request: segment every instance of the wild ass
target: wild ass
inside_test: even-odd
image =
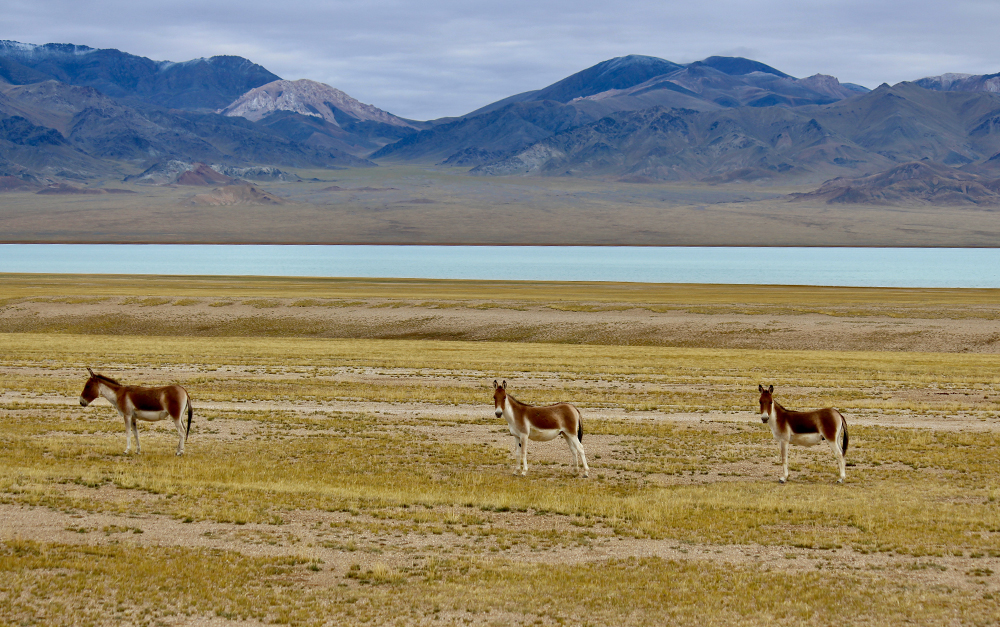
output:
[[[513,453],[515,460],[515,474],[527,475],[526,446],[528,440],[541,441],[549,441],[561,435],[566,440],[574,459],[574,468],[578,473],[581,460],[583,468],[583,477],[589,477],[589,471],[582,442],[583,435],[581,414],[576,407],[568,403],[562,403],[541,407],[529,405],[519,401],[506,392],[506,381],[499,385],[495,379],[494,390],[495,416],[505,417],[514,441]]]
[[[833,408],[825,408],[802,412],[787,410],[772,399],[774,386],[770,385],[766,390],[759,383],[760,399],[760,412],[763,424],[769,424],[773,435],[779,446],[783,470],[779,483],[785,483],[788,477],[788,444],[812,446],[825,440],[829,442],[834,452],[838,464],[840,477],[837,483],[843,483],[845,479],[845,455],[848,448],[849,438],[845,419],[839,411]]]
[[[189,396],[183,387],[176,385],[152,388],[123,385],[114,379],[94,372],[88,367],[89,378],[80,396],[80,404],[85,407],[99,396],[106,398],[124,419],[126,428],[126,455],[131,451],[131,438],[134,434],[137,454],[141,453],[136,420],[155,421],[171,418],[179,435],[176,455],[182,455],[193,417],[193,412]],[[181,418],[186,410],[187,416],[187,428],[182,425]]]

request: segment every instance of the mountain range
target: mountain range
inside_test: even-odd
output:
[[[605,61],[542,88],[509,96],[462,116],[426,121],[408,120],[359,101],[333,87],[309,80],[285,80],[243,57],[221,56],[176,63],[72,44],[35,45],[0,40],[0,177],[42,183],[116,176],[123,178],[188,165],[211,163],[215,169],[375,167],[377,163],[412,162],[461,167],[478,176],[580,176],[638,182],[686,180],[722,183],[734,181],[818,183],[835,178],[869,177],[912,162],[929,164],[927,168],[905,168],[893,176],[927,177],[955,171],[955,181],[974,180],[991,191],[990,178],[1000,171],[1000,75],[947,74],[870,90],[821,74],[799,79],[753,59],[717,56],[686,64],[636,54]],[[845,196],[824,191],[823,198],[854,197],[879,182],[870,181]],[[904,196],[882,193],[879,202]]]
[[[884,85],[871,92],[823,106],[793,107],[740,107],[715,112],[659,107],[614,113],[598,121],[554,134],[506,157],[474,168],[472,174],[493,175],[535,174],[601,176],[637,181],[670,180],[705,180],[713,182],[776,180],[813,180],[844,176],[860,176],[882,171],[897,164],[924,159],[953,167],[988,167],[1000,150],[1000,96],[988,93],[930,91],[908,82],[891,87]]]

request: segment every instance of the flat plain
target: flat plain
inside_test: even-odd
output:
[[[921,205],[901,207],[790,201],[789,193],[812,191],[816,186],[765,186],[749,184],[652,183],[644,184],[556,177],[479,177],[466,175],[467,170],[427,164],[339,170],[299,170],[300,182],[254,182],[257,186],[282,200],[283,204],[211,206],[192,204],[193,198],[212,189],[195,186],[147,186],[110,180],[89,185],[135,192],[130,194],[99,194],[41,195],[25,192],[0,192],[0,242],[124,243],[519,244],[681,246],[994,246],[1000,237],[995,207]]]
[[[0,323],[0,623],[50,625],[465,624],[696,625],[990,625],[1000,623],[1000,337],[999,291],[432,281],[4,275]],[[130,384],[182,383],[195,399],[194,425],[183,458],[172,455],[176,437],[168,423],[140,424],[143,454],[125,456],[122,422],[106,402],[79,407],[86,365]],[[492,381],[504,379],[517,399],[536,404],[567,400],[581,407],[591,478],[574,477],[570,453],[562,442],[529,444],[527,477],[514,476],[507,425],[493,417]],[[828,447],[792,448],[790,484],[778,485],[777,449],[757,414],[757,383],[775,384],[777,399],[791,409],[835,404],[847,417],[851,437],[846,485],[837,485],[834,459]]]

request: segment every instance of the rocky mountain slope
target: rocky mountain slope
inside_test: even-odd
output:
[[[902,164],[875,175],[851,179],[839,178],[829,181],[813,192],[793,195],[796,201],[822,200],[830,204],[912,205],[959,206],[1000,206],[1000,177],[981,176],[931,162],[918,161]]]
[[[368,104],[363,103],[337,89],[315,81],[302,79],[295,81],[278,80],[250,90],[219,112],[230,117],[239,116],[264,126],[294,141],[300,141],[313,146],[323,146],[359,155],[366,154],[409,135],[428,125],[422,123],[406,120]]]
[[[0,175],[33,181],[106,177],[164,160],[219,163],[233,167],[266,166],[309,167],[370,167],[374,164],[360,156],[406,134],[393,124],[358,121],[390,129],[380,141],[370,139],[371,128],[356,134],[332,124],[334,132],[320,133],[321,141],[312,141],[283,127],[214,113],[255,88],[275,81],[279,77],[240,57],[216,57],[179,63],[160,62],[114,50],[101,50],[69,44],[32,45],[0,40]]]
[[[233,185],[245,181],[300,181],[299,177],[291,175],[273,167],[236,167],[219,164],[191,163],[178,160],[163,160],[151,166],[141,173],[125,177],[125,181],[132,182],[143,185]]]
[[[652,57],[633,55],[605,61],[539,90],[519,94],[488,105],[459,119],[440,124],[371,154],[372,159],[413,160],[432,160],[455,165],[485,165],[499,152],[513,153],[526,148],[543,136],[566,130],[565,125],[553,124],[552,119],[572,120],[578,127],[618,113],[661,107],[700,111],[718,111],[731,108],[784,106],[791,107],[831,103],[866,92],[864,87],[840,84],[836,77],[819,75],[799,80],[761,62],[735,57],[714,57],[684,65]]]
[[[474,175],[506,175],[518,174],[603,176],[631,180],[701,180],[716,181],[781,179],[819,182],[835,176],[862,176],[879,172],[903,162],[924,159],[951,165],[979,164],[1000,153],[1000,94],[930,91],[906,82],[895,87],[883,86],[869,93],[823,106],[797,107],[743,107],[712,111],[699,111],[659,107],[615,113],[597,121],[560,132],[505,157],[472,169]]]
[[[598,119],[576,107],[551,101],[511,103],[496,110],[438,125],[404,138],[372,154],[371,159],[390,158],[394,160],[427,160],[442,161],[451,165],[475,165],[510,153],[560,132],[592,122]]]
[[[108,97],[142,102],[164,107],[190,110],[213,111],[225,106],[250,89],[280,79],[276,75],[244,58],[235,56],[218,56],[181,62],[157,61],[113,49],[96,49],[81,45],[65,44],[34,45],[11,41],[0,41],[0,79],[10,84],[21,85],[53,80],[70,85],[91,87]]]
[[[244,119],[204,113],[134,107],[109,97],[94,89],[49,80],[27,85],[0,84],[0,117],[25,121],[7,123],[0,135],[0,158],[9,163],[6,169],[13,170],[15,165],[37,176],[83,178],[103,175],[121,168],[120,162],[139,164],[168,158],[239,165],[262,164],[304,167],[371,166],[370,162],[334,148],[304,145]]]
[[[278,111],[289,111],[304,115],[317,117],[336,125],[345,122],[370,121],[395,126],[414,128],[413,124],[371,105],[362,103],[343,92],[328,85],[306,79],[293,81],[281,80],[274,81],[248,91],[220,111],[223,115],[243,117],[252,121],[258,121]]]
[[[913,82],[924,88],[939,91],[980,91],[996,93],[1000,91],[1000,73],[985,75],[976,75],[956,73],[949,73],[938,76],[923,78]]]

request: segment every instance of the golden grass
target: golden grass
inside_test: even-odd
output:
[[[170,374],[160,382],[178,381],[197,390],[197,397],[208,400],[271,400],[291,397],[316,401],[340,400],[405,401],[470,404],[486,402],[493,379],[508,379],[517,398],[532,403],[568,398],[582,406],[615,407],[669,411],[750,411],[758,382],[776,383],[782,402],[789,407],[835,405],[845,411],[947,413],[1000,410],[996,396],[1000,391],[1000,356],[983,354],[870,352],[769,351],[765,360],[758,351],[713,349],[411,340],[342,340],[338,339],[153,337],[46,334],[5,334],[5,358],[9,364],[61,364],[82,369],[89,366],[114,372],[150,366],[167,370],[183,364],[186,371]],[[81,381],[48,375],[43,371],[9,374],[4,384],[8,389],[34,393],[78,394]],[[444,379],[432,387],[421,382],[420,373],[437,372]],[[358,380],[347,376],[352,372],[371,371],[372,375]],[[241,375],[218,369],[223,365],[241,367]],[[265,378],[242,369],[270,369]]]
[[[710,485],[651,486],[634,478],[580,482],[567,478],[556,488],[505,476],[505,451],[437,441],[431,434],[410,432],[417,419],[386,425],[364,414],[231,412],[197,410],[199,401],[272,400],[291,404],[334,400],[413,401],[483,407],[482,411],[457,408],[447,423],[497,427],[488,410],[490,377],[468,380],[468,373],[514,361],[534,374],[567,379],[558,397],[568,396],[583,407],[587,433],[627,438],[629,451],[594,464],[635,474],[698,475],[721,465],[774,456],[770,436],[754,418],[755,384],[739,363],[752,357],[739,351],[634,350],[628,347],[590,347],[589,358],[567,361],[570,352],[562,345],[503,346],[452,342],[255,340],[205,342],[187,338],[100,338],[55,335],[9,336],[8,365],[116,363],[123,369],[145,366],[135,355],[153,355],[154,366],[223,366],[178,378],[193,393],[199,425],[215,417],[250,421],[255,425],[252,438],[237,445],[209,441],[192,448],[184,459],[169,458],[170,447],[136,459],[121,457],[120,423],[107,408],[58,410],[55,417],[26,419],[38,411],[26,403],[7,405],[2,482],[10,487],[27,477],[34,486],[17,497],[36,504],[58,499],[50,487],[69,478],[87,485],[113,484],[121,488],[176,495],[158,511],[199,519],[266,522],[280,509],[460,504],[492,508],[537,509],[569,516],[595,516],[623,534],[714,543],[795,542],[824,545],[846,538],[857,549],[941,551],[965,542],[964,532],[1000,530],[996,507],[988,501],[1000,478],[993,466],[1000,436],[992,432],[974,434],[853,426],[850,460],[866,471],[849,471],[849,481],[865,486],[851,491],[822,483],[833,474],[828,451],[796,454],[793,467],[811,469],[818,484],[779,487],[771,483],[717,482]],[[639,396],[695,411],[746,411],[748,426],[732,432],[708,433],[661,422],[587,420],[587,404],[611,406]],[[927,369],[948,366],[952,383],[969,384],[1000,358],[971,355],[910,356],[892,361],[891,382],[901,388],[924,386]],[[844,362],[831,357],[797,378],[779,368],[765,374],[815,388],[809,399],[836,399],[849,417],[852,404],[868,405],[853,389],[842,393],[835,382]],[[8,376],[5,389],[30,397],[40,393],[76,398],[84,379],[41,372]],[[700,388],[681,398],[606,387],[606,381],[658,380],[660,367],[681,385]],[[334,365],[366,370],[405,368],[406,372],[375,385],[314,376]],[[852,360],[853,367],[888,373],[887,353]],[[457,385],[425,385],[415,372],[462,375]],[[808,540],[781,528],[760,538],[759,528],[782,523],[809,526]],[[526,386],[520,397],[535,401],[553,397],[552,389]],[[803,367],[794,354],[778,361],[791,371]],[[986,551],[1000,548],[989,536],[973,544]],[[387,481],[371,480],[388,469],[406,469]],[[973,504],[950,503],[957,497],[977,499]],[[120,434],[88,441],[83,435]],[[914,500],[897,502],[901,489]],[[72,507],[100,507],[73,501]]]
[[[948,625],[957,614],[968,624],[987,624],[995,618],[995,606],[973,595],[902,584],[888,576],[865,573],[849,575],[812,572],[793,575],[744,567],[670,561],[656,558],[612,560],[598,564],[544,566],[515,564],[505,560],[434,559],[398,572],[381,564],[351,572],[342,585],[316,590],[299,583],[322,566],[296,559],[252,558],[231,552],[161,547],[135,552],[123,546],[87,547],[14,540],[0,546],[0,612],[10,621],[51,625],[156,624],[164,620],[189,620],[203,617],[300,625],[359,624],[440,624],[723,625],[877,624]]]
[[[1000,301],[1000,289],[858,288],[787,286],[657,284],[624,283],[430,280],[406,279],[376,279],[148,276],[137,285],[135,276],[26,274],[6,273],[1,275],[5,298],[97,296],[161,297],[324,299],[384,299],[388,293],[393,299],[454,300],[485,302],[520,301],[548,304],[569,303],[609,303],[616,308],[629,304],[731,307],[734,303],[783,307],[786,312],[808,312],[818,308],[849,308],[856,313],[898,308],[920,310],[941,306],[953,312],[971,305],[995,309]]]
[[[123,546],[70,546],[21,540],[9,540],[0,545],[0,613],[9,624],[82,625],[122,624],[151,625],[169,617],[218,616],[240,620],[254,619],[282,622],[281,618],[301,620],[305,616],[286,608],[290,597],[300,602],[311,596],[295,592],[293,583],[288,577],[294,570],[298,560],[254,558],[230,552],[177,548],[160,548],[138,552]]]
[[[0,356],[0,504],[39,507],[74,515],[93,512],[119,517],[116,525],[68,526],[82,545],[8,537],[0,546],[0,624],[150,624],[210,618],[282,624],[576,624],[606,625],[993,624],[1000,610],[992,573],[1000,553],[1000,433],[875,427],[851,423],[852,417],[913,412],[995,421],[1000,414],[1000,355],[811,351],[742,350],[419,340],[357,340],[268,337],[251,328],[241,337],[183,337],[68,333],[7,333]],[[486,444],[506,429],[492,417],[489,401],[493,378],[507,379],[512,392],[527,403],[572,400],[584,409],[585,443],[608,442],[601,456],[590,455],[592,479],[575,479],[571,466],[531,456],[529,477],[511,477],[508,448]],[[378,298],[392,307],[399,299],[374,295],[390,283],[209,280],[188,289],[170,279],[151,280],[139,296],[114,280],[101,278],[95,298],[127,296],[138,306],[199,302],[326,307]],[[86,409],[64,403],[80,394],[87,365],[131,383],[182,382],[195,398],[195,425],[184,458],[171,455],[176,438],[169,425],[140,425],[144,454],[125,457],[122,421],[102,402]],[[835,464],[828,448],[792,449],[792,483],[777,485],[776,446],[755,415],[757,382],[773,383],[787,407],[838,405],[848,416],[851,434],[846,486],[835,485]],[[266,546],[294,545],[284,521],[303,513],[319,518],[328,534],[319,545],[352,565],[341,569],[298,554],[270,559],[188,546],[132,546],[147,519],[228,525],[234,535]],[[399,289],[425,306],[490,306],[485,287],[401,281]],[[917,294],[881,293],[897,312],[983,306],[993,292],[942,291],[924,294],[930,305],[921,310]],[[629,286],[565,287],[566,307],[583,312],[613,307]],[[452,410],[435,416],[331,410],[331,402],[419,402]],[[783,552],[788,567],[760,567],[752,561],[685,554],[688,545],[704,554],[760,546]],[[685,558],[640,557],[644,549],[624,549],[620,557],[593,559],[591,548],[655,542],[678,549]],[[879,292],[829,290],[822,293],[830,307],[876,309]],[[887,558],[829,570],[798,565],[804,553]],[[79,298],[58,280],[34,293],[15,279],[15,298]],[[400,539],[449,538],[447,551],[392,548]],[[199,403],[265,401],[280,405],[276,411],[209,408]],[[593,409],[659,410],[667,415],[595,419]],[[766,307],[789,307],[795,291],[767,291]],[[540,286],[509,285],[523,302],[541,297]],[[704,307],[728,307],[712,289],[696,291]],[[745,423],[711,422],[711,412],[743,412]],[[675,422],[670,413],[705,412],[706,422]],[[953,575],[951,584],[928,583],[927,570]],[[660,306],[674,306],[671,288],[662,288]]]
[[[172,457],[169,433],[142,431],[147,451],[140,457],[122,457],[120,425],[62,410],[33,421],[17,419],[30,410],[7,410],[11,420],[0,448],[0,492],[3,502],[125,515],[138,523],[143,516],[164,515],[177,519],[276,525],[291,511],[349,512],[354,515],[336,526],[362,543],[331,543],[345,552],[382,550],[359,539],[450,534],[467,545],[447,557],[349,570],[320,590],[298,584],[321,566],[307,560],[249,558],[233,552],[173,547],[132,550],[124,546],[84,547],[11,540],[0,550],[0,614],[55,624],[108,624],[109,617],[145,624],[163,616],[214,616],[306,625],[359,618],[385,625],[404,615],[408,624],[432,616],[480,621],[544,620],[577,624],[797,624],[804,620],[861,624],[949,624],[955,615],[974,623],[996,615],[997,600],[968,590],[938,589],[893,571],[773,572],[748,564],[627,558],[573,564],[525,562],[504,556],[514,546],[589,546],[599,533],[621,538],[649,538],[704,547],[759,544],[801,549],[887,553],[911,559],[892,568],[920,567],[950,555],[1000,556],[1000,515],[995,504],[1000,476],[994,457],[1000,436],[857,428],[848,486],[833,485],[832,459],[797,457],[795,483],[781,487],[773,479],[660,486],[626,478],[583,481],[535,466],[536,480],[509,476],[504,452],[474,444],[443,444],[427,433],[382,424],[371,415],[211,412],[199,415],[186,458]],[[773,457],[773,446],[761,427],[718,433],[660,424],[602,423],[603,430],[626,432],[635,471],[649,460],[682,460],[694,473],[711,467],[740,446],[746,456]],[[236,419],[254,426],[251,435],[235,442],[215,442],[200,434],[218,421]],[[495,512],[535,512],[539,526],[514,529],[489,520]],[[91,498],[86,490],[111,485],[121,493],[114,500]],[[555,519],[579,524],[554,535],[546,528]],[[544,584],[548,603],[538,603],[530,591]],[[983,567],[966,577],[990,577]],[[788,596],[788,589],[808,589],[805,595]],[[84,487],[84,491],[65,492],[66,484]],[[126,571],[128,586],[114,585]]]

